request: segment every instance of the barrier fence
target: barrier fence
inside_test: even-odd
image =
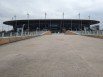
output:
[[[28,36],[33,36],[42,35],[42,33],[46,32],[44,31],[34,31],[32,32],[10,32],[0,33],[0,38],[6,38],[4,37],[8,38],[11,37],[15,37]]]
[[[39,32],[36,31],[34,32],[25,32],[19,33],[15,32],[5,33],[0,33],[0,45],[6,44],[9,43],[18,41],[27,39],[35,37],[40,36],[44,34],[44,31],[37,31]]]
[[[83,35],[94,36],[103,36],[103,31],[97,30],[99,31],[75,31],[73,32],[79,35]]]

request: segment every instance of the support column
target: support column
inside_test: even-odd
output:
[[[82,19],[81,21],[81,32],[82,30]]]
[[[51,19],[50,21],[50,32],[51,30]]]
[[[71,32],[72,30],[72,19],[71,21]]]
[[[39,21],[39,32],[40,30],[40,19]]]

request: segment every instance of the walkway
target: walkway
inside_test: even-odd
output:
[[[75,35],[53,34],[54,35],[52,35],[47,35],[34,38],[26,40],[13,43],[5,45],[0,46],[0,77],[103,77],[103,40],[101,39],[94,38]]]

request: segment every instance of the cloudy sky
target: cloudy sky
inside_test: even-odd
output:
[[[81,19],[88,19],[89,14],[91,17],[91,19],[97,20],[101,21],[101,28],[103,28],[103,0],[0,0],[0,30],[2,30],[2,25],[4,30],[5,28],[7,31],[8,27],[10,29],[12,28],[2,24],[3,21],[12,20],[12,16],[14,19],[14,15],[18,16],[17,17],[17,19],[27,19],[27,12],[28,14],[29,12],[31,20],[32,19],[36,19],[43,18],[46,16],[44,16],[45,12],[47,13],[47,17],[48,19],[51,18],[62,18],[62,13],[64,12],[65,19],[66,18],[72,18],[77,19],[78,17],[79,12],[81,15]]]

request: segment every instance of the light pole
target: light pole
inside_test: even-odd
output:
[[[12,19],[13,21],[13,16]]]
[[[63,15],[63,33],[64,31],[64,11],[62,15]]]
[[[63,20],[64,18],[64,11],[63,13]]]
[[[79,22],[79,31],[81,28],[80,21]],[[80,12],[78,15],[79,19],[80,20]]]
[[[47,13],[45,11],[45,18],[46,20]]]
[[[15,18],[16,21],[16,15],[14,16]],[[13,17],[12,16],[12,18],[13,18]]]
[[[90,21],[90,14],[88,17]]]
[[[29,33],[29,13],[27,13],[28,23],[28,35]]]
[[[78,15],[80,20],[80,13]]]
[[[17,27],[16,15],[14,16],[15,20],[15,26]]]
[[[45,30],[46,28],[46,17],[47,13],[45,11]]]

